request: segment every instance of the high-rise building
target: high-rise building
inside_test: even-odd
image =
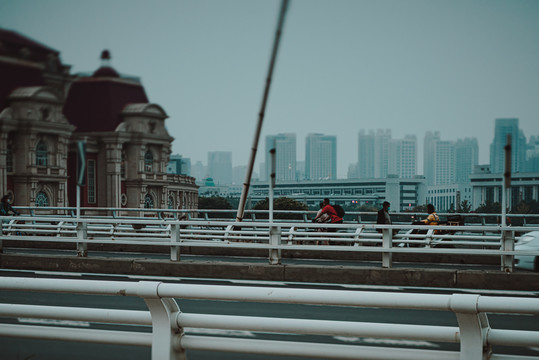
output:
[[[336,136],[320,134],[308,134],[306,138],[305,163],[305,174],[306,178],[311,180],[332,179],[336,179],[337,171],[337,141]]]
[[[455,177],[457,183],[470,183],[469,175],[473,173],[474,167],[478,165],[479,153],[478,143],[476,138],[466,138],[464,139],[458,139],[455,145],[456,167],[456,172]]]
[[[296,180],[296,135],[292,133],[272,135],[266,136],[266,145],[265,162],[266,166],[265,179],[268,180],[271,173],[271,158],[270,151],[272,147],[275,147],[275,159],[276,181],[283,180],[287,181],[292,180]]]
[[[232,152],[228,151],[216,151],[214,152],[208,152],[208,173],[209,177],[213,178],[215,184],[232,184]]]
[[[440,134],[438,131],[434,132],[428,131],[425,135],[424,141],[423,154],[423,168],[425,179],[427,185],[435,185],[435,170],[436,146],[436,142],[440,140]]]
[[[456,180],[456,159],[455,142],[451,141],[441,141],[439,132],[429,132],[426,133],[424,140],[424,173],[426,180],[427,186],[438,185],[454,184]]]
[[[355,173],[360,178],[374,178],[375,164],[374,166],[375,156],[375,136],[374,131],[370,130],[367,134],[365,130],[360,130],[358,137],[358,160],[357,167]]]
[[[378,129],[376,133],[374,144],[375,148],[374,170],[374,174],[375,178],[383,178],[387,177],[389,166],[389,145],[392,137],[391,130],[387,129],[386,130]]]
[[[444,141],[440,140],[435,143],[435,161],[434,165],[435,173],[434,185],[443,185],[454,184],[456,181],[456,170],[455,154],[456,156],[455,147],[455,142],[451,141]]]
[[[518,125],[519,119],[517,118],[501,118],[495,120],[495,130],[494,139],[490,146],[490,159],[491,171],[493,174],[505,172],[505,154],[504,150],[506,143],[507,135],[511,134],[511,172],[523,172],[526,158],[526,140]]]
[[[539,137],[531,136],[527,146],[526,157],[526,172],[539,172]]]
[[[185,158],[181,155],[171,155],[169,161],[167,165],[167,173],[171,174],[184,175],[191,176],[191,163],[190,158]]]
[[[415,135],[408,135],[403,139],[392,139],[389,144],[389,155],[388,174],[396,175],[400,178],[411,178],[417,175],[417,139]]]

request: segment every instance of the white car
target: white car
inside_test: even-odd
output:
[[[539,231],[534,231],[525,234],[516,242],[515,246],[515,250],[535,251],[539,252]],[[534,255],[517,255],[514,257],[515,261],[515,266],[520,268],[527,269],[535,271],[539,271],[539,254]]]

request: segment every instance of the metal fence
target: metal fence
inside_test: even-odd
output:
[[[539,347],[539,331],[496,329],[490,327],[487,314],[493,313],[539,315],[539,298],[494,297],[471,294],[421,294],[356,291],[232,286],[177,284],[158,282],[132,282],[56,279],[14,278],[0,278],[0,290],[123,296],[133,296],[143,298],[150,311],[142,311],[13,304],[0,304],[0,316],[82,321],[140,326],[136,329],[127,331],[89,329],[0,323],[0,336],[142,346],[151,346],[152,359],[187,359],[185,350],[198,350],[335,359],[447,359],[455,360],[506,359],[539,359],[539,357],[505,355],[493,353],[493,346]],[[347,321],[199,314],[181,312],[181,299],[189,299],[357,307],[391,309],[409,309],[451,312],[455,314],[458,327],[416,324],[357,322]],[[449,351],[300,342],[190,335],[184,332],[185,328],[236,330],[267,333],[365,337],[381,339],[401,339],[460,344],[460,351]],[[151,327],[151,331],[141,332],[140,325]]]
[[[231,209],[158,209],[82,207],[80,216],[114,218],[144,218],[197,220],[214,220],[231,221],[235,220],[237,210]],[[438,213],[442,221],[456,215],[461,216],[464,224],[471,225],[501,225],[501,214],[477,213]],[[15,208],[23,214],[31,216],[57,216],[76,217],[76,207],[32,207],[22,206]],[[316,211],[280,210],[274,210],[274,215],[275,222],[309,222],[316,215]],[[514,226],[539,226],[539,214],[508,214],[508,223]],[[346,223],[376,223],[377,212],[366,212],[348,211],[344,217]],[[392,221],[396,224],[409,224],[418,219],[425,218],[427,214],[415,212],[391,212]],[[269,218],[268,210],[258,210],[246,209],[244,221],[265,221]]]
[[[514,255],[539,256],[539,250],[515,250],[515,242],[522,233],[539,229],[539,227],[527,227],[485,225],[457,226],[385,225],[349,223],[341,224],[316,224],[309,222],[241,222],[210,220],[186,220],[145,218],[84,217],[52,216],[28,216],[4,217],[2,223],[2,235],[0,239],[0,251],[4,240],[32,242],[75,243],[78,256],[88,256],[88,244],[150,245],[169,248],[171,261],[181,261],[181,247],[217,247],[267,250],[270,264],[281,264],[281,250],[302,250],[312,253],[330,251],[376,253],[381,254],[382,267],[392,268],[393,254],[426,254],[474,255],[500,257],[501,271],[513,271]]]

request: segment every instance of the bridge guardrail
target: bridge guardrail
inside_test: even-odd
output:
[[[208,285],[177,284],[158,282],[130,282],[62,279],[6,278],[0,278],[0,290],[123,296],[134,296],[143,298],[150,312],[137,311],[12,304],[0,304],[0,316],[68,320],[151,326],[152,332],[65,328],[54,326],[38,326],[22,324],[0,324],[0,336],[145,346],[151,346],[152,359],[174,359],[187,360],[185,350],[201,350],[339,359],[445,359],[476,360],[488,358],[535,359],[539,358],[499,354],[492,354],[494,346],[539,347],[539,332],[490,328],[487,313],[539,315],[539,299],[483,296],[475,294],[421,294],[356,291]],[[291,318],[280,318],[184,313],[179,305],[183,299],[187,299],[315,305],[446,311],[454,312],[458,327],[417,324],[379,323]],[[434,342],[460,344],[460,351],[425,350],[408,348],[311,343],[291,340],[284,341],[189,335],[189,328],[217,329],[286,334],[305,334],[329,336],[370,337],[378,339],[420,340]]]
[[[136,208],[116,208],[82,207],[81,216],[125,219],[123,218],[144,219],[149,217],[161,220],[181,219],[179,220],[234,221],[237,210],[233,209],[158,209]],[[437,213],[442,220],[458,215],[462,218],[464,223],[470,225],[500,225],[501,214],[488,213]],[[76,218],[76,207],[39,207],[17,206],[15,207],[20,213],[32,216],[62,216]],[[274,215],[275,222],[309,222],[316,215],[316,211],[282,210],[274,210]],[[348,211],[345,216],[345,223],[376,223],[377,212]],[[507,217],[513,226],[539,226],[539,214],[508,214]],[[389,213],[394,224],[409,224],[415,220],[425,218],[427,214],[419,212],[394,212]],[[244,221],[262,222],[268,220],[268,210],[260,210],[246,209]]]
[[[539,227],[487,226],[436,226],[402,225],[286,223],[214,221],[194,220],[185,221],[148,219],[91,218],[41,217],[18,216],[3,218],[0,245],[2,250],[1,240],[47,242],[67,242],[76,243],[78,256],[88,256],[88,243],[103,244],[149,245],[169,247],[171,261],[180,261],[181,247],[219,247],[261,249],[267,250],[270,264],[280,264],[282,250],[329,251],[355,251],[382,254],[382,267],[392,268],[392,256],[396,253],[469,254],[485,256],[500,256],[501,271],[513,271],[513,259],[515,255],[539,255],[538,251],[515,250],[514,246],[519,234],[538,229]]]

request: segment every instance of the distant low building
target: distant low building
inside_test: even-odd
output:
[[[398,211],[410,210],[416,206],[425,204],[426,192],[424,177],[419,176],[409,179],[402,179],[395,176],[390,176],[382,179],[356,179],[288,182],[277,182],[274,192],[275,197],[289,197],[313,207],[318,205],[323,198],[330,198],[330,202],[342,205],[351,204],[366,205],[380,207],[384,201],[389,201],[393,210]],[[249,199],[254,203],[269,197],[269,186],[267,182],[253,183],[250,188]]]

